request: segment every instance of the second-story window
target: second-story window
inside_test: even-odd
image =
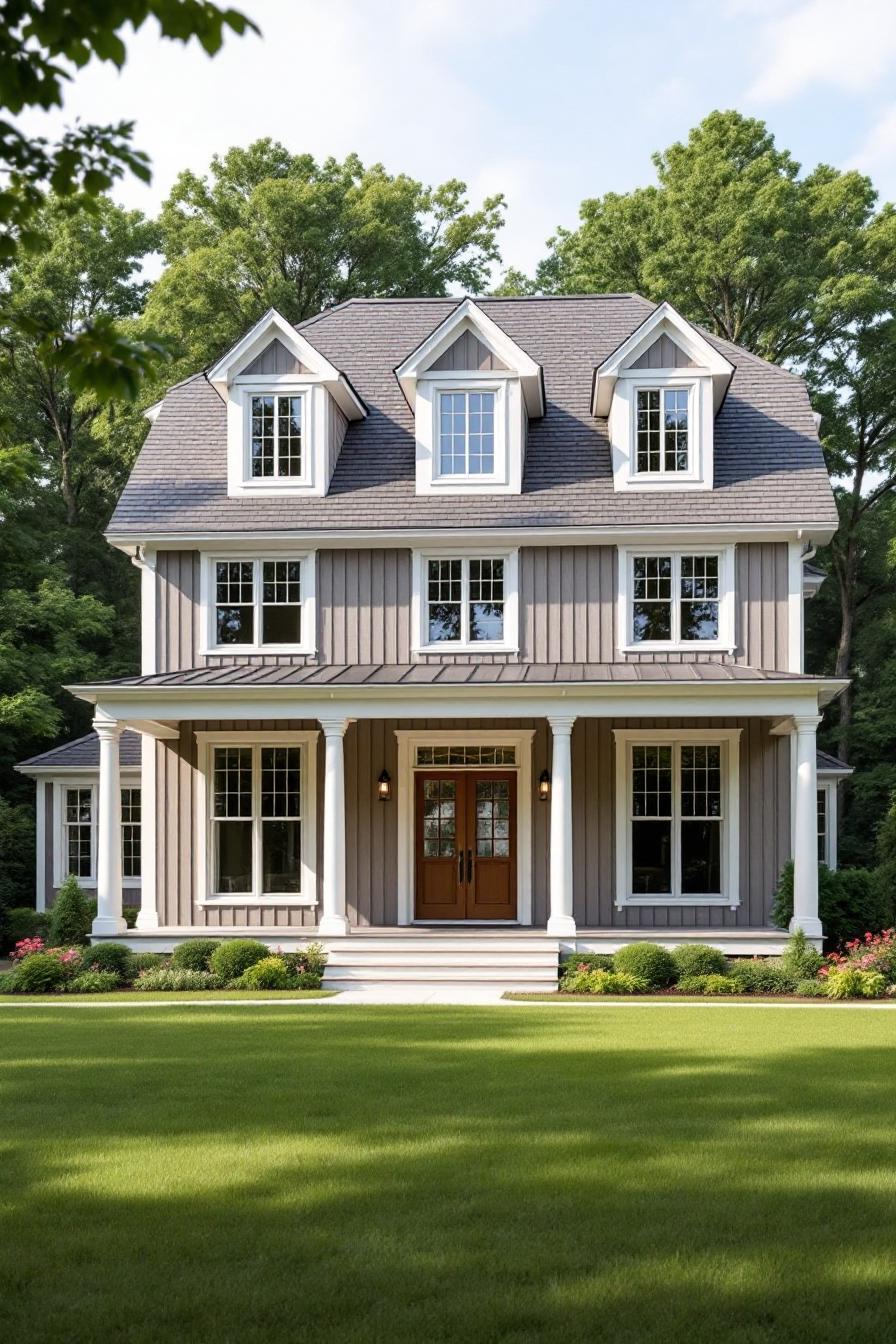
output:
[[[631,651],[655,647],[662,650],[695,648],[732,649],[734,645],[734,580],[733,548],[725,547],[713,552],[692,552],[623,550],[620,555],[620,644]]]
[[[636,428],[636,470],[638,474],[659,474],[687,472],[689,468],[689,393],[686,387],[638,389],[637,393]]]
[[[500,555],[485,556],[414,554],[414,599],[415,649],[451,652],[460,649],[475,651],[500,650],[514,652],[517,646],[518,602],[518,558],[516,550]]]
[[[495,391],[472,391],[447,391],[439,393],[439,474],[443,476],[472,477],[493,475],[495,470]]]
[[[251,423],[250,456],[252,479],[295,479],[303,476],[303,396],[293,394],[263,394],[252,396],[250,409]]]
[[[280,649],[308,653],[314,635],[313,596],[313,556],[244,559],[215,558],[209,562],[209,648]]]

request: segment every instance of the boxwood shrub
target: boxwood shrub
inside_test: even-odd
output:
[[[57,958],[40,953],[35,953],[24,958],[19,964],[15,972],[15,993],[51,993],[56,991],[68,977],[66,969]]]
[[[740,987],[740,991],[746,993],[785,994],[795,992],[797,983],[803,977],[793,972],[777,958],[759,959],[743,959],[732,963],[730,976]]]
[[[221,940],[213,938],[197,938],[181,943],[175,948],[170,960],[171,968],[205,971],[209,971],[212,956],[217,949],[222,946]]]
[[[255,940],[237,939],[232,941],[226,941],[214,950],[210,959],[210,970],[224,983],[236,980],[253,964],[270,955],[270,949],[264,944]]]
[[[666,987],[676,979],[676,965],[670,952],[660,945],[646,942],[625,945],[614,955],[614,969],[645,980],[650,988],[657,989]]]
[[[725,955],[718,949],[708,945],[695,943],[680,946],[671,953],[679,979],[727,974],[728,964]]]
[[[122,944],[111,942],[100,943],[83,950],[81,964],[84,972],[90,971],[107,972],[115,975],[118,984],[130,984],[136,974],[133,964],[133,955],[128,947]]]

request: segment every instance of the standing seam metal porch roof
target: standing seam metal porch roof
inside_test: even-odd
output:
[[[327,497],[227,498],[226,405],[200,373],[171,389],[165,397],[108,527],[115,537],[253,531],[381,529],[399,535],[404,528],[504,528],[799,523],[834,529],[837,515],[805,385],[800,378],[704,331],[704,336],[735,365],[729,391],[715,422],[715,487],[711,490],[614,493],[606,421],[592,418],[590,404],[594,369],[655,310],[653,303],[631,294],[559,298],[477,299],[479,306],[543,368],[547,413],[530,422],[521,495],[416,496],[414,420],[393,371],[462,300],[352,300],[299,325],[300,332],[351,381],[370,411],[368,418],[349,425]]]

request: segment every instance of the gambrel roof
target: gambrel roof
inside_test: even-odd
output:
[[[415,494],[414,418],[395,372],[463,300],[352,300],[299,325],[300,334],[350,383],[370,413],[348,427],[328,494],[322,497],[227,498],[226,405],[201,373],[170,391],[164,399],[107,531],[115,539],[248,532],[372,529],[393,533],[422,528],[624,527],[799,524],[822,533],[836,528],[837,516],[805,384],[800,378],[702,330],[701,335],[734,369],[715,426],[715,488],[699,492],[614,493],[606,420],[592,417],[591,400],[596,371],[656,309],[638,295],[595,295],[563,298],[476,299],[477,306],[543,370],[546,414],[529,422],[522,494],[440,497]]]

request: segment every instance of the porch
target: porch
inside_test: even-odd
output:
[[[151,834],[144,834],[143,902],[134,942],[151,951],[199,934],[253,936],[282,947],[314,937],[328,944],[332,965],[393,967],[398,977],[420,967],[474,969],[476,954],[543,955],[555,965],[560,947],[610,951],[633,939],[711,942],[734,955],[779,951],[784,935],[769,928],[768,911],[780,867],[795,856],[795,926],[818,940],[815,735],[820,708],[840,684],[730,666],[685,664],[674,667],[455,667],[395,669],[326,669],[325,681],[307,669],[215,669],[78,689],[97,705],[95,725],[101,742],[97,938],[122,936],[120,860],[117,843],[117,737],[125,723],[144,733],[143,788]],[[236,747],[243,769],[263,770],[262,753],[278,744],[302,750],[301,873],[288,894],[266,893],[257,852],[240,891],[222,889],[234,876],[222,870],[212,785],[217,748]],[[464,904],[485,870],[490,894],[480,907]],[[261,833],[261,808],[248,803],[244,835]],[[675,778],[674,799],[657,780],[657,770]]]

